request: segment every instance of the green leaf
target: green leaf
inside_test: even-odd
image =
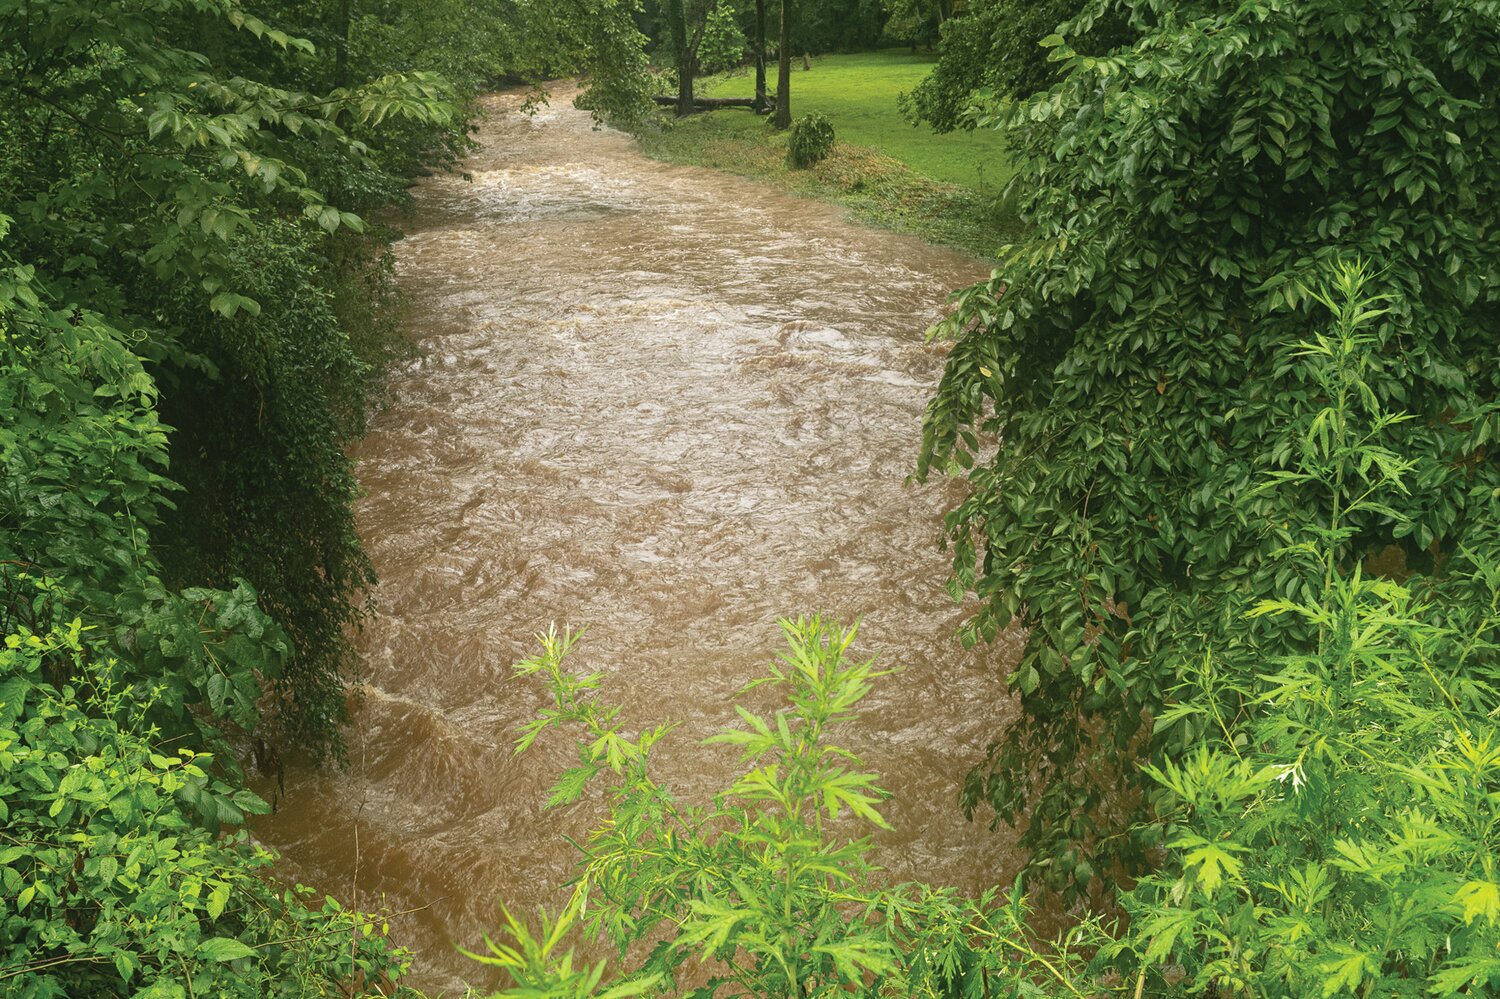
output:
[[[224,881],[217,881],[213,887],[205,907],[210,919],[218,919],[223,912],[228,902],[230,895],[230,885]]]
[[[1185,868],[1196,868],[1196,877],[1207,895],[1212,895],[1226,876],[1237,880],[1242,867],[1242,862],[1221,846],[1217,844],[1206,844],[1188,852],[1183,862]]]
[[[588,782],[599,772],[596,766],[588,765],[566,770],[552,790],[547,803],[547,807],[555,807],[572,803],[581,796]]]
[[[218,962],[227,962],[254,956],[255,950],[236,939],[225,937],[214,937],[201,941],[196,950],[196,954],[203,959]]]
[[[653,989],[663,979],[659,973],[633,979],[615,986],[597,995],[596,999],[622,999],[643,994]]]
[[[1500,922],[1500,885],[1489,881],[1469,881],[1460,888],[1455,896],[1455,902],[1462,907],[1465,926],[1472,924],[1476,918],[1483,916],[1488,924],[1493,925]]]
[[[261,307],[259,303],[249,297],[227,292],[218,292],[210,298],[210,309],[226,318],[231,318],[237,313],[242,310],[253,316],[259,316],[261,312]]]
[[[1372,976],[1379,974],[1378,966],[1371,956],[1344,946],[1336,947],[1346,955],[1335,960],[1323,962],[1319,966],[1325,976],[1322,987],[1323,997],[1329,997],[1346,990],[1356,994],[1361,983],[1367,975]]]

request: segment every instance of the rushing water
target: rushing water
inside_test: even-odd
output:
[[[409,237],[398,244],[399,278],[414,304],[411,329],[425,357],[394,379],[393,401],[355,451],[365,490],[358,521],[379,571],[378,616],[359,639],[369,671],[345,771],[290,771],[278,813],[257,822],[257,835],[283,851],[290,874],[364,907],[422,908],[391,928],[418,955],[414,984],[434,990],[494,981],[453,948],[479,946],[503,899],[514,909],[556,902],[576,860],[563,835],[580,835],[597,815],[597,796],[564,810],[543,809],[547,787],[576,757],[565,739],[546,737],[528,755],[511,755],[516,727],[543,706],[543,691],[508,671],[550,622],[589,626],[575,663],[605,672],[604,692],[639,726],[684,721],[657,751],[665,778],[685,796],[709,793],[735,770],[736,752],[697,741],[734,718],[729,699],[780,647],[776,617],[818,610],[863,623],[858,650],[905,671],[882,682],[846,739],[895,794],[885,810],[897,832],[879,835],[880,861],[898,879],[922,878],[977,889],[1013,877],[1018,858],[1010,839],[964,822],[955,805],[959,781],[1012,711],[1002,683],[1012,644],[965,652],[953,637],[963,612],[945,595],[946,559],[937,544],[946,486],[904,486],[915,460],[923,404],[940,371],[941,353],[921,340],[951,289],[983,276],[974,259],[846,222],[840,210],[711,171],[649,162],[621,134],[598,130],[561,95],[534,117],[519,113],[520,97],[495,96],[468,173],[422,182]]]

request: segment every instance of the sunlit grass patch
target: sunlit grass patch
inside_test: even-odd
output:
[[[679,120],[664,116],[660,128],[648,128],[638,139],[648,156],[669,162],[711,167],[762,180],[794,192],[847,205],[863,220],[989,257],[1019,229],[1014,212],[998,200],[998,187],[1008,176],[1009,165],[991,134],[938,136],[904,123],[895,107],[895,94],[919,80],[929,60],[902,54],[883,53],[815,59],[813,71],[795,70],[792,105],[796,115],[819,109],[833,119],[837,141],[831,156],[807,170],[788,168],[785,136],[770,129],[765,118],[737,109],[706,113]],[[750,93],[752,78],[743,75],[706,80],[698,92],[707,96]],[[971,154],[981,147],[990,158],[983,187],[977,183],[980,167]],[[967,171],[974,183],[954,182]]]
[[[1011,176],[1010,162],[998,132],[989,129],[938,135],[925,126],[913,126],[902,118],[896,104],[899,93],[911,90],[932,69],[936,56],[890,49],[881,52],[813,57],[811,70],[803,71],[801,58],[795,60],[792,77],[792,107],[794,116],[818,110],[832,119],[838,138],[849,143],[872,147],[933,179],[995,194]],[[753,92],[753,73],[742,69],[701,81],[697,89],[700,96],[750,96]],[[771,66],[769,83],[774,91],[775,66]]]

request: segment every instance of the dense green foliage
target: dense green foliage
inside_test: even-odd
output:
[[[1166,824],[1166,863],[1121,898],[1133,933],[1106,951],[1122,969],[1149,968],[1153,994],[1352,995],[1492,995],[1500,986],[1500,875],[1496,847],[1500,839],[1500,737],[1494,669],[1473,675],[1475,661],[1493,660],[1493,620],[1472,622],[1479,631],[1444,628],[1407,588],[1358,575],[1340,580],[1315,603],[1265,601],[1254,614],[1286,614],[1324,634],[1314,654],[1280,657],[1253,678],[1243,664],[1208,659],[1186,676],[1163,720],[1201,720],[1207,733],[1198,747],[1149,770]],[[1488,616],[1500,608],[1500,574],[1490,561],[1467,567],[1491,593]]]
[[[941,134],[958,128],[973,129],[977,123],[968,113],[979,91],[1022,99],[1048,87],[1059,77],[1058,66],[1049,60],[1049,51],[1039,43],[1080,12],[1080,0],[972,0],[960,16],[948,19],[941,25],[940,60],[928,77],[901,98],[901,109],[913,123],[927,123]],[[1125,43],[1131,35],[1125,17],[1111,8],[1070,39],[1077,52],[1103,54]]]
[[[262,684],[281,677],[292,650],[283,632],[258,606],[255,590],[242,581],[230,581],[228,590],[168,590],[150,544],[178,488],[164,477],[168,436],[156,413],[157,390],[128,337],[83,309],[54,310],[42,303],[32,267],[15,264],[0,244],[0,396],[5,417],[0,426],[0,457],[4,466],[4,505],[0,507],[0,623],[7,632],[21,625],[41,634],[81,609],[112,629],[116,647],[129,652],[132,679],[172,678],[157,700],[153,718],[169,735],[214,738],[213,720],[221,715],[246,729],[256,726]]]
[[[340,284],[365,281],[361,270],[337,268],[323,248],[331,233],[364,229],[359,217],[327,199],[357,173],[374,178],[375,196],[349,197],[360,208],[388,201],[396,179],[383,175],[382,149],[362,137],[377,121],[403,119],[437,133],[458,124],[440,81],[417,74],[395,75],[319,97],[297,88],[301,74],[284,65],[312,55],[310,46],[229,5],[168,3],[148,17],[123,3],[15,6],[0,21],[12,74],[0,80],[0,132],[11,138],[0,155],[0,186],[15,215],[5,251],[28,268],[34,295],[59,312],[91,310],[100,320],[79,325],[67,350],[87,352],[103,341],[119,344],[153,368],[167,414],[186,429],[171,445],[182,495],[172,510],[154,495],[164,484],[143,480],[115,501],[142,505],[137,528],[165,527],[130,541],[139,579],[115,575],[69,596],[98,621],[115,622],[114,602],[147,588],[142,580],[159,573],[170,589],[185,586],[233,587],[239,577],[258,587],[296,642],[281,669],[261,673],[286,693],[277,721],[312,747],[335,745],[348,659],[346,628],[359,617],[358,595],[371,576],[351,523],[352,478],[339,445],[361,426],[367,366],[351,342],[355,310],[333,311]],[[122,560],[96,551],[40,543],[10,561],[32,573],[69,580]],[[243,76],[257,51],[263,70],[287,84]],[[295,398],[276,382],[296,371]],[[12,314],[11,323],[28,330],[32,320]],[[52,417],[73,416],[53,400]],[[222,68],[199,50],[222,53]],[[37,438],[37,448],[53,447],[57,438]]]
[[[1321,500],[1326,522],[1304,525],[1275,559],[1299,584],[1285,596],[1258,600],[1246,617],[1267,625],[1269,658],[1260,649],[1228,646],[1179,667],[1180,681],[1155,717],[1155,732],[1175,736],[1162,762],[1144,767],[1164,830],[1166,854],[1158,869],[1122,896],[1131,932],[1104,950],[1124,973],[1152,979],[1153,994],[1190,995],[1212,992],[1269,996],[1491,994],[1500,984],[1500,716],[1500,549],[1492,541],[1454,554],[1444,571],[1447,593],[1432,604],[1433,580],[1415,575],[1401,585],[1347,568],[1349,547],[1370,513],[1403,519],[1422,465],[1389,448],[1409,415],[1383,409],[1370,382],[1384,303],[1368,292],[1364,270],[1345,266],[1319,302],[1335,313],[1334,329],[1289,351],[1319,389],[1320,406],[1310,407],[1297,422],[1290,469],[1270,474],[1264,491]]]
[[[418,71],[439,74],[458,96],[470,97],[501,84],[530,83],[594,71],[593,102],[608,113],[626,120],[642,112],[644,92],[619,87],[628,80],[624,66],[638,63],[640,36],[632,17],[635,4],[621,0],[427,0],[314,0],[307,2],[276,1],[256,8],[269,19],[273,10],[276,24],[309,38],[324,56],[298,68],[320,87],[339,86],[389,73]],[[413,137],[401,123],[382,121],[375,135],[384,147],[402,146],[408,158],[403,167],[425,160],[450,161],[444,154],[462,150],[462,142],[420,130]],[[405,143],[410,137],[422,140],[413,147]]]
[[[0,991],[17,999],[125,996],[184,999],[189,996],[345,996],[351,988],[388,987],[406,969],[406,958],[377,931],[381,919],[346,911],[331,899],[312,902],[306,889],[280,890],[262,873],[276,858],[241,832],[221,837],[220,827],[241,825],[246,814],[269,810],[263,801],[216,778],[213,757],[183,747],[161,748],[161,732],[150,721],[161,698],[174,696],[169,683],[128,683],[122,665],[77,620],[39,635],[22,626],[6,635],[0,654],[0,813],[6,830],[0,848],[0,874],[5,902],[0,912]]]
[[[832,150],[835,139],[833,126],[827,116],[817,112],[811,112],[796,119],[788,133],[787,146],[788,164],[795,168],[805,168],[825,159]]]
[[[1114,862],[1141,863],[1150,843],[1097,825],[1106,801],[1148,807],[1149,797],[1109,789],[1139,754],[1158,762],[1191,749],[1204,734],[1190,727],[1149,728],[1171,691],[1208,648],[1246,666],[1299,640],[1243,614],[1254,597],[1308,601],[1318,585],[1275,554],[1340,513],[1327,490],[1261,487],[1267,475],[1294,467],[1297,432],[1328,391],[1310,367],[1290,361],[1282,350],[1322,307],[1307,291],[1330,260],[1357,254],[1378,262],[1389,303],[1370,325],[1366,405],[1412,414],[1391,430],[1390,448],[1413,463],[1411,495],[1397,508],[1366,508],[1348,517],[1335,561],[1346,576],[1365,558],[1396,545],[1439,603],[1456,600],[1453,555],[1493,538],[1500,471],[1489,449],[1497,430],[1497,184],[1500,7],[1487,2],[1400,5],[1256,2],[1234,6],[1143,3],[1134,16],[1143,37],[1113,58],[1081,56],[1053,37],[1068,75],[1050,91],[996,111],[994,121],[1021,162],[1017,182],[1032,237],[1003,251],[992,281],[965,291],[939,333],[954,344],[927,419],[922,471],[947,467],[968,476],[968,496],[946,519],[955,552],[954,593],[976,592],[982,604],[966,635],[987,641],[1017,618],[1030,630],[1012,679],[1025,710],[965,789],[969,808],[988,803],[1008,822],[1030,807],[1027,838],[1053,884],[1086,883]],[[1085,865],[1089,843],[1104,855]]]
[[[336,734],[351,597],[369,576],[347,507],[354,487],[339,445],[363,418],[363,370],[335,320],[308,329],[292,309],[333,298],[316,280],[335,271],[334,258],[318,253],[316,233],[364,226],[305,184],[313,172],[292,159],[287,137],[303,131],[310,164],[345,156],[374,169],[373,153],[343,127],[390,112],[441,127],[453,116],[427,80],[392,80],[315,105],[304,94],[210,74],[196,52],[160,45],[160,27],[121,9],[57,10],[48,25],[58,33],[6,34],[35,70],[13,84],[4,129],[23,138],[0,155],[18,217],[0,216],[0,458],[6,473],[0,516],[0,617],[7,639],[0,676],[5,724],[0,800],[6,813],[4,966],[22,995],[337,995],[359,978],[395,978],[402,959],[330,902],[314,908],[262,878],[270,857],[243,838],[220,840],[219,828],[264,805],[235,786],[239,772],[222,730],[262,731],[264,693],[281,690],[275,721],[326,745]],[[232,9],[203,9],[234,29],[297,49],[297,43]],[[294,473],[320,480],[321,493],[293,497],[265,485]],[[266,407],[280,377],[299,394],[296,418]],[[159,414],[174,410],[193,430],[174,439]],[[55,59],[81,45],[97,60]],[[236,411],[225,385],[249,389]],[[327,532],[318,550],[298,528]],[[187,488],[165,477],[172,457]],[[265,599],[242,575],[269,582]],[[190,557],[195,540],[217,560]],[[338,577],[339,565],[354,565],[358,579]],[[92,637],[81,639],[80,615],[92,622]]]
[[[270,856],[219,831],[263,805],[242,790],[228,736],[253,735],[266,763],[288,744],[317,758],[338,749],[352,662],[350,638],[373,574],[353,526],[354,475],[342,446],[362,430],[373,386],[396,341],[388,230],[368,227],[360,215],[400,205],[411,172],[451,162],[468,142],[462,99],[508,70],[529,75],[579,64],[592,44],[627,17],[614,2],[534,11],[487,27],[523,35],[508,49],[480,51],[498,38],[463,25],[472,5],[258,4],[253,13],[230,0],[0,2],[0,500],[0,632],[9,637],[0,668],[0,806],[6,818],[2,981],[28,995],[314,995],[386,990],[403,964],[366,922],[328,902],[310,906],[264,879]],[[459,83],[417,68],[423,59],[444,63]]]
[[[698,56],[700,69],[707,73],[714,73],[736,67],[744,61],[747,51],[747,39],[730,4],[721,0],[707,14]]]
[[[880,40],[887,15],[882,0],[797,0],[792,28],[792,50],[794,54],[858,51],[874,47]]]

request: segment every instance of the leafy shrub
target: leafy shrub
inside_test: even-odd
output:
[[[737,67],[744,61],[747,49],[747,41],[732,7],[725,2],[717,2],[707,14],[698,50],[699,69],[704,73],[714,73]]]
[[[788,134],[787,147],[787,161],[793,168],[807,168],[826,158],[832,150],[834,142],[834,131],[831,121],[821,112],[812,112],[798,118],[793,124]]]
[[[342,323],[364,324],[362,342],[380,342],[375,319],[331,293],[348,283],[380,285],[381,254],[332,254],[335,234],[366,231],[350,208],[388,204],[398,188],[388,169],[420,145],[441,146],[464,128],[444,81],[420,72],[400,72],[323,96],[302,90],[315,48],[226,3],[165,0],[143,19],[128,2],[65,3],[49,8],[49,30],[26,40],[10,21],[0,27],[0,51],[18,65],[71,67],[30,84],[0,83],[0,187],[15,206],[6,249],[21,261],[47,336],[16,313],[10,321],[23,438],[6,454],[17,513],[4,521],[24,572],[58,581],[49,597],[121,634],[116,651],[140,669],[168,659],[179,682],[196,673],[213,691],[174,682],[186,703],[235,702],[248,720],[264,679],[280,689],[284,726],[313,750],[336,746],[348,661],[347,626],[358,619],[370,568],[352,528],[353,475],[340,448],[361,424],[369,374]],[[214,608],[233,608],[240,639],[206,650],[199,632],[215,633]],[[182,428],[171,449],[179,489],[162,478],[167,439],[162,417]],[[87,490],[68,498],[62,470],[86,454],[89,461],[75,472]],[[201,595],[191,609],[173,592],[183,587]],[[49,522],[60,527],[56,544],[37,531]],[[389,146],[371,136],[385,122]]]
[[[0,992],[21,999],[80,996],[189,997],[342,996],[376,983],[391,984],[405,971],[408,959],[377,931],[382,918],[344,910],[330,898],[310,906],[304,890],[280,890],[266,875],[275,855],[255,845],[243,831],[221,836],[220,825],[239,826],[247,814],[268,811],[265,802],[214,777],[214,758],[177,744],[164,748],[149,720],[165,685],[126,683],[117,661],[76,621],[41,635],[22,628],[6,635],[0,651],[0,814],[6,833],[0,844]],[[57,673],[73,678],[59,687],[46,679]]]
[[[1365,329],[1383,310],[1361,290],[1362,271],[1347,267],[1338,281],[1343,301],[1317,294],[1339,316],[1335,331],[1299,345],[1294,353],[1319,386],[1324,404],[1302,422],[1295,442],[1296,467],[1273,476],[1269,488],[1309,487],[1327,492],[1330,517],[1278,556],[1288,570],[1311,583],[1294,596],[1260,600],[1248,617],[1282,624],[1286,652],[1267,661],[1248,649],[1213,652],[1180,671],[1183,678],[1155,719],[1155,730],[1185,736],[1184,748],[1146,768],[1165,827],[1165,863],[1122,897],[1132,932],[1108,952],[1132,955],[1123,968],[1153,980],[1153,994],[1357,995],[1492,994],[1500,985],[1500,661],[1500,546],[1454,555],[1448,573],[1471,583],[1461,601],[1439,598],[1443,611],[1434,614],[1429,579],[1414,575],[1403,585],[1340,569],[1362,518],[1375,511],[1402,522],[1410,475],[1420,467],[1385,446],[1406,416],[1381,409],[1367,381],[1377,341]]]
[[[1107,785],[1132,775],[1139,752],[1159,765],[1192,744],[1189,734],[1146,727],[1184,668],[1210,648],[1241,663],[1286,651],[1284,626],[1243,614],[1255,597],[1303,600],[1321,584],[1274,554],[1330,519],[1329,493],[1300,484],[1268,492],[1264,477],[1295,465],[1294,426],[1320,408],[1317,378],[1283,353],[1326,308],[1308,294],[1334,260],[1356,256],[1379,262],[1390,299],[1370,323],[1365,383],[1376,401],[1411,414],[1391,430],[1390,448],[1417,465],[1402,517],[1365,509],[1338,552],[1341,573],[1391,547],[1443,592],[1463,583],[1444,572],[1447,558],[1494,532],[1500,471],[1493,446],[1500,386],[1500,286],[1483,277],[1500,269],[1494,212],[1500,198],[1500,20],[1493,4],[1464,0],[1432,18],[1423,7],[1315,0],[1297,5],[1261,0],[1233,7],[1149,1],[1134,10],[1141,40],[1109,57],[1087,57],[1050,38],[1066,77],[1050,91],[991,113],[1015,156],[1026,240],[1003,250],[993,280],[965,291],[938,333],[954,342],[927,416],[921,473],[943,469],[968,478],[967,494],[945,520],[954,553],[954,590],[979,597],[968,640],[990,640],[1014,620],[1028,627],[1024,652],[1012,675],[1024,711],[965,785],[967,806],[1027,824],[1024,841],[1059,887],[1097,870],[1070,845],[1094,841],[1127,866],[1147,861],[1150,845],[1098,823]]]
[[[18,264],[0,248],[0,499],[0,628],[27,627],[39,634],[79,613],[106,624],[117,649],[128,653],[131,677],[161,684],[152,720],[173,737],[190,736],[196,744],[215,741],[220,718],[249,731],[256,727],[263,681],[278,678],[291,650],[284,631],[259,608],[256,591],[241,579],[225,578],[223,589],[192,588],[175,593],[166,586],[151,542],[180,488],[165,476],[168,434],[157,413],[157,386],[135,352],[136,342],[87,309],[50,309],[31,266]],[[0,239],[8,221],[0,215]]]
[[[745,689],[770,688],[784,698],[773,717],[736,705],[743,727],[727,729],[707,742],[736,748],[746,769],[708,803],[685,804],[650,776],[650,750],[672,727],[662,725],[632,738],[623,731],[618,709],[598,703],[599,674],[578,675],[563,668],[575,636],[553,632],[541,637],[541,654],[514,667],[518,674],[542,679],[554,703],[524,729],[517,751],[555,728],[575,730],[581,766],[566,771],[550,796],[553,807],[576,802],[590,783],[605,780],[608,813],[582,845],[582,867],[571,902],[555,919],[543,913],[539,932],[507,913],[505,935],[476,960],[507,970],[515,986],[496,994],[504,999],[623,997],[675,986],[686,965],[713,958],[717,963],[699,995],[724,994],[782,997],[853,994],[907,996],[1037,994],[1035,981],[1066,982],[1082,965],[1068,947],[1038,949],[1025,931],[1026,901],[1019,889],[968,900],[947,889],[915,884],[884,888],[870,860],[869,830],[888,827],[878,809],[886,794],[855,757],[831,741],[883,673],[848,655],[856,633],[815,618],[781,622],[787,646],[768,674]],[[606,967],[575,964],[568,932],[577,929],[627,954],[635,943],[657,941],[645,961],[600,986]]]
[[[1494,675],[1476,679],[1471,664],[1494,653],[1492,638],[1478,621],[1460,633],[1434,624],[1411,590],[1358,574],[1335,578],[1314,602],[1266,600],[1253,613],[1294,616],[1322,634],[1316,651],[1276,660],[1261,674],[1210,658],[1188,673],[1161,725],[1199,716],[1221,730],[1176,759],[1148,768],[1166,824],[1166,863],[1121,898],[1132,924],[1130,938],[1109,948],[1118,965],[1150,974],[1153,995],[1255,994],[1260,995],[1493,995],[1500,990],[1500,799],[1500,728]],[[1500,610],[1500,565],[1488,560],[1479,568],[1494,596],[1485,614]]]

